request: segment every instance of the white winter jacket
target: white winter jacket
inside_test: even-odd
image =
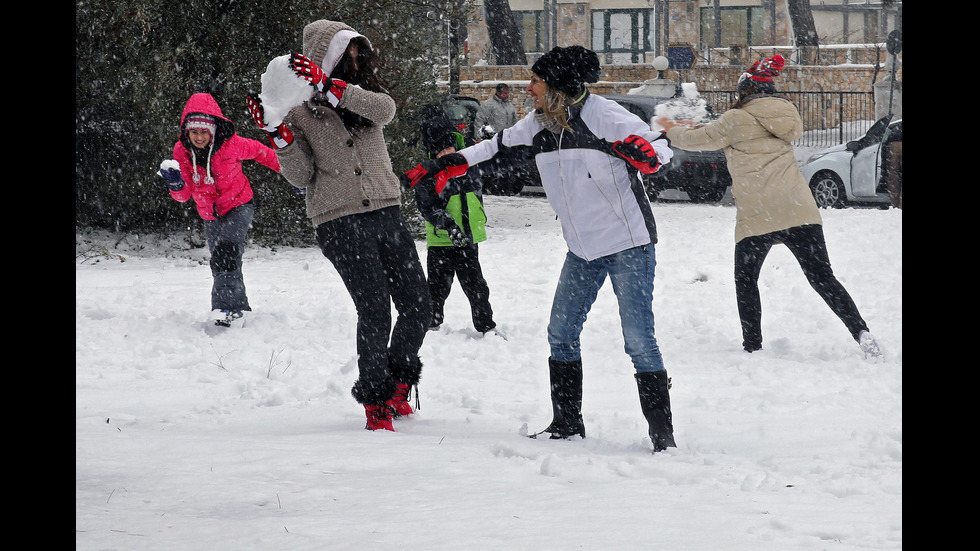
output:
[[[560,219],[565,240],[570,251],[588,261],[636,247],[657,242],[656,226],[649,200],[637,170],[612,151],[612,144],[631,135],[639,135],[651,143],[661,165],[666,165],[673,154],[663,133],[652,131],[647,123],[612,100],[589,94],[583,102],[570,108],[569,123],[574,131],[562,130],[557,134],[544,128],[531,112],[512,127],[499,133],[493,138],[461,150],[472,170],[495,171],[506,165],[514,165],[533,156],[548,200]]]

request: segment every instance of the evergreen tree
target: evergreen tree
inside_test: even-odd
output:
[[[78,0],[76,4],[76,226],[132,232],[202,231],[203,225],[192,205],[173,202],[156,172],[161,161],[171,157],[183,105],[192,92],[207,92],[213,95],[240,135],[264,141],[268,138],[247,116],[243,100],[249,91],[261,91],[261,76],[272,59],[302,49],[302,28],[316,19],[341,20],[369,37],[383,62],[383,74],[398,105],[398,116],[385,130],[397,174],[422,157],[416,141],[414,113],[437,96],[432,53],[441,50],[444,38],[425,16],[432,6],[409,0],[368,0],[360,3],[343,0],[294,0],[287,2],[251,2],[243,0],[186,0],[176,3],[165,0]],[[312,231],[302,199],[282,177],[250,162],[244,166],[259,200],[251,237],[265,244],[312,244]]]

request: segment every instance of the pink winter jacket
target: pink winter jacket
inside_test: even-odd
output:
[[[169,192],[176,201],[185,202],[193,198],[200,216],[207,220],[215,220],[236,207],[246,203],[253,198],[253,189],[242,169],[242,160],[253,160],[275,171],[280,172],[279,160],[274,150],[258,141],[236,135],[233,122],[224,117],[217,103],[209,93],[198,93],[192,95],[187,102],[181,115],[180,136],[173,149],[173,157],[178,162],[185,185],[181,190]],[[202,151],[191,146],[185,127],[185,120],[190,113],[202,113],[214,116],[217,121],[217,128],[211,144]],[[195,173],[199,177],[197,182],[193,181]],[[214,183],[208,185],[209,175]]]

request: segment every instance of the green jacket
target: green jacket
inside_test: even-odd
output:
[[[444,205],[440,210],[464,231],[474,244],[487,240],[485,228],[486,217],[482,201],[482,194],[479,190],[463,191],[450,195],[452,186],[455,182],[451,180],[443,191]],[[445,246],[454,246],[445,229],[449,220],[438,216],[444,220],[438,227],[426,218],[426,241],[428,247]]]
[[[482,201],[482,183],[479,179],[464,175],[450,179],[441,193],[436,193],[432,186],[416,186],[416,199],[419,210],[426,222],[426,241],[428,247],[443,246],[453,246],[447,230],[450,224],[458,225],[474,244],[487,240],[485,225],[487,220]],[[458,148],[462,148],[463,135],[454,133]]]

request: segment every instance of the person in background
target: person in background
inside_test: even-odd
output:
[[[306,212],[315,227],[316,239],[323,255],[330,260],[345,284],[357,311],[357,355],[358,375],[351,392],[354,399],[365,408],[367,430],[393,430],[392,418],[415,413],[409,402],[411,390],[420,382],[422,364],[419,354],[431,317],[430,297],[415,242],[400,211],[401,191],[399,178],[394,174],[382,129],[394,119],[396,106],[379,75],[376,54],[368,39],[343,22],[319,20],[305,26],[303,33],[303,54],[293,53],[290,64],[296,74],[309,81],[315,90],[311,99],[291,109],[277,128],[266,124],[260,97],[251,94],[246,101],[257,126],[268,132],[282,162],[282,174],[292,186],[305,189]],[[392,302],[398,314],[392,326]]]
[[[674,146],[691,151],[723,149],[732,178],[732,193],[736,207],[734,270],[736,297],[742,332],[744,351],[751,352],[761,350],[763,341],[761,324],[762,310],[758,282],[763,263],[772,246],[783,243],[797,259],[810,285],[841,320],[867,356],[879,356],[882,352],[851,297],[833,274],[826,245],[819,210],[795,159],[792,142],[802,136],[803,124],[798,110],[789,100],[776,96],[775,78],[786,64],[782,56],[776,55],[756,62],[738,79],[736,103],[718,119],[700,127],[691,127],[688,121],[676,122],[662,116],[654,121],[666,129],[666,135]]]
[[[517,122],[516,110],[510,99],[510,86],[505,83],[498,83],[496,87],[495,94],[482,103],[474,118],[474,134],[476,139],[487,139],[504,129],[509,128]]]
[[[562,230],[568,249],[554,296],[547,333],[551,354],[548,360],[553,419],[549,427],[531,437],[549,433],[552,439],[584,438],[586,433],[582,413],[583,363],[580,338],[586,318],[604,282],[610,278],[618,302],[626,352],[632,359],[642,412],[647,420],[654,453],[675,446],[669,392],[670,383],[656,338],[652,305],[656,262],[657,231],[653,213],[639,174],[654,174],[672,158],[668,142],[646,122],[613,101],[590,93],[585,83],[598,82],[600,67],[597,54],[580,46],[554,47],[534,62],[527,91],[534,99],[534,112],[486,141],[420,164],[405,174],[418,186],[440,186],[456,176],[506,170],[534,158],[548,200],[561,221]],[[616,369],[611,360],[604,360],[607,369]]]
[[[274,150],[258,141],[239,136],[232,121],[224,117],[218,104],[209,93],[195,93],[187,100],[181,116],[179,138],[173,148],[173,158],[177,166],[167,166],[158,172],[168,186],[172,197],[179,202],[194,200],[198,213],[204,221],[207,244],[211,255],[210,264],[213,280],[211,295],[211,320],[218,326],[226,327],[244,324],[244,313],[251,310],[247,296],[242,272],[245,241],[255,210],[253,189],[243,170],[243,160],[253,160],[275,171],[280,172],[280,162]]]
[[[427,273],[429,290],[432,302],[432,320],[429,330],[438,330],[444,319],[444,306],[452,288],[454,277],[458,276],[460,285],[470,304],[472,322],[475,330],[483,334],[498,334],[489,297],[490,291],[479,260],[479,243],[486,240],[486,216],[483,203],[481,180],[463,175],[448,181],[444,188],[438,190],[433,186],[420,186],[415,188],[417,206],[425,221],[427,248]],[[464,138],[445,116],[436,116],[422,122],[422,145],[431,160],[464,148]]]
[[[886,183],[891,205],[896,208],[902,209],[902,121],[899,121],[888,133],[884,140],[883,149],[883,176]]]

